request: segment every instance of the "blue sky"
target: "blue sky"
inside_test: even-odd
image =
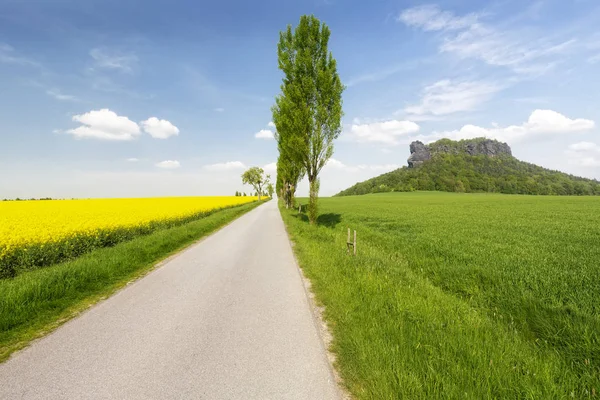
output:
[[[225,195],[244,189],[239,179],[244,167],[258,165],[272,173],[277,154],[272,134],[270,107],[282,81],[276,58],[277,34],[289,24],[295,25],[302,14],[314,14],[332,29],[330,48],[337,60],[342,81],[348,86],[344,94],[344,130],[337,142],[334,157],[322,172],[321,195],[330,195],[360,181],[406,164],[411,140],[431,141],[443,137],[458,139],[485,136],[509,142],[516,157],[551,168],[600,179],[600,139],[598,135],[600,84],[600,4],[593,0],[496,1],[490,2],[452,0],[436,2],[311,0],[307,1],[199,1],[65,0],[44,1],[0,0],[0,197],[103,197],[192,195]],[[307,184],[301,184],[300,194],[307,193]]]

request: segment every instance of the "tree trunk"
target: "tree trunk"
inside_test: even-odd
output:
[[[316,223],[318,216],[318,208],[317,203],[318,199],[318,195],[320,183],[318,178],[314,177],[310,178],[309,176],[309,181],[310,191],[309,200],[308,215],[311,226]]]

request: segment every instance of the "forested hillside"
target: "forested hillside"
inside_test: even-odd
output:
[[[338,196],[363,194],[380,192],[425,190],[430,191],[465,192],[491,192],[512,194],[559,195],[600,195],[600,182],[571,175],[557,171],[550,170],[536,165],[521,161],[507,154],[501,154],[493,156],[483,155],[471,155],[466,152],[456,152],[457,146],[450,146],[453,152],[439,152],[440,147],[435,143],[426,147],[431,151],[430,158],[413,167],[404,167],[357,184],[339,193]],[[443,143],[447,145],[451,141],[444,139]]]

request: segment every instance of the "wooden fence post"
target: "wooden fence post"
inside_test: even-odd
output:
[[[352,229],[348,228],[347,243],[347,253],[350,254],[350,247],[354,248],[353,249],[353,255],[356,256],[357,252],[356,248],[357,244],[357,233],[355,229],[354,232],[354,239],[352,243],[351,238],[351,230]]]

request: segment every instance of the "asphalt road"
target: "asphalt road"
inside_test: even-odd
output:
[[[309,304],[276,203],[270,201],[238,219],[231,224],[173,258],[164,265],[12,357],[0,366],[0,399],[329,399],[337,399],[339,395]]]

